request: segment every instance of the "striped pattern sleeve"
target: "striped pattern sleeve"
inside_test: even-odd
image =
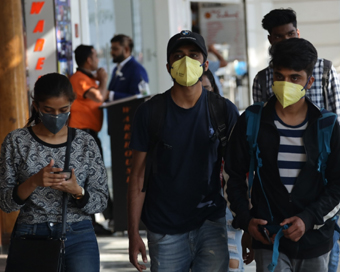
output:
[[[272,87],[271,87],[273,83],[273,69],[269,67],[268,67],[264,70],[265,72],[265,78],[261,79],[261,72],[260,72],[255,76],[252,87],[253,97],[254,102],[267,101],[273,94]],[[264,88],[266,90],[266,94],[264,95],[263,96],[262,92]],[[265,87],[261,86],[261,82],[262,82],[265,81]]]

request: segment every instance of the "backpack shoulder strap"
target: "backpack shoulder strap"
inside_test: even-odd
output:
[[[161,93],[163,94],[158,94],[153,97],[149,100],[149,107],[150,111],[149,112],[150,116],[148,128],[148,132],[150,140],[150,146],[146,156],[146,162],[144,178],[144,182],[142,192],[145,192],[149,182],[152,171],[153,173],[157,173],[157,165],[156,150],[161,138],[161,133],[163,126],[166,114],[166,93]]]
[[[267,68],[264,69],[258,72],[258,80],[260,85],[262,98],[262,102],[263,100],[264,102],[268,100],[267,93],[267,77],[266,72]]]
[[[318,158],[318,170],[321,174],[325,185],[327,184],[327,180],[325,176],[325,169],[326,171],[328,157],[331,151],[330,144],[332,134],[335,123],[337,119],[337,115],[335,113],[329,112],[323,109],[321,112],[322,116],[318,118],[317,128],[318,138],[319,157]]]
[[[330,146],[330,142],[332,134],[333,129],[337,119],[337,115],[334,113],[326,111],[323,109],[321,110],[322,116],[318,120],[318,147],[319,151],[318,164],[318,171],[321,173],[323,180],[325,186],[328,182],[325,176],[326,169],[327,165],[328,156],[331,151]],[[337,222],[338,217],[336,216],[331,220],[335,221],[334,227],[335,231],[340,232],[340,228]]]
[[[219,153],[219,159],[221,159],[224,153],[224,152],[227,142],[228,137],[226,124],[227,116],[226,102],[224,98],[219,95],[209,91],[207,92],[208,100],[208,105],[210,117],[215,131],[215,137],[216,137],[220,140]]]
[[[329,110],[328,92],[329,78],[329,74],[332,66],[332,62],[326,59],[323,60],[323,65],[322,82],[322,86],[324,102],[324,106],[326,110]]]
[[[245,114],[247,127],[246,128],[246,135],[249,148],[250,159],[249,170],[248,182],[249,198],[251,198],[251,189],[253,184],[255,169],[256,165],[256,170],[259,182],[264,196],[267,203],[269,213],[271,218],[271,222],[273,222],[273,214],[270,206],[269,201],[264,190],[260,174],[260,169],[262,166],[262,160],[259,155],[260,155],[260,151],[258,146],[257,139],[260,126],[261,117],[262,111],[264,104],[264,102],[258,102],[247,108]]]
[[[246,135],[249,149],[250,159],[249,175],[248,179],[249,197],[252,196],[250,192],[252,187],[254,175],[255,168],[255,164],[262,163],[258,161],[258,157],[259,151],[257,143],[257,138],[260,125],[261,115],[264,103],[265,102],[257,102],[252,105],[246,109],[245,114],[246,122],[247,126],[246,131]]]
[[[162,125],[164,122],[166,111],[166,93],[162,93],[156,95],[149,100],[150,116],[150,122],[148,126],[148,131],[151,142],[153,143],[157,141],[160,135],[160,129]]]

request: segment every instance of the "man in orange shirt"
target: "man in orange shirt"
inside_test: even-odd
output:
[[[101,130],[103,121],[103,112],[99,107],[108,97],[107,83],[108,77],[106,71],[102,68],[98,68],[98,58],[97,53],[93,46],[83,45],[79,45],[75,51],[75,59],[78,66],[77,72],[69,78],[76,96],[76,98],[71,107],[71,110],[69,126],[83,130],[89,133],[94,138],[97,143],[103,157],[102,147],[100,139],[98,137],[98,132]],[[99,224],[95,222],[94,215],[92,218],[94,227],[96,234],[111,234],[111,231],[105,229]],[[108,206],[105,215],[111,212],[107,211],[112,207],[112,203],[109,198]],[[105,216],[110,218],[110,216]]]
[[[70,81],[72,85],[73,89],[77,96],[71,108],[70,121],[69,126],[84,130],[93,136],[102,152],[101,144],[97,134],[101,130],[103,119],[103,113],[99,106],[107,99],[108,91],[106,86],[108,77],[106,71],[102,68],[98,68],[98,58],[97,53],[93,46],[79,45],[75,51],[75,59],[78,66],[77,72],[70,77]],[[96,74],[91,73],[96,70]],[[97,83],[98,80],[99,86]]]

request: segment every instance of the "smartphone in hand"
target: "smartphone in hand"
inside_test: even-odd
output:
[[[72,171],[70,170],[67,171],[55,172],[53,173],[58,174],[65,174],[66,176],[66,178],[64,179],[69,180],[72,176]]]
[[[271,244],[272,244],[272,242],[269,236],[269,234],[266,228],[262,225],[258,225],[258,227],[259,231],[266,240]]]

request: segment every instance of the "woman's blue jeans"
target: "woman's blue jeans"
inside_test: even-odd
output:
[[[72,223],[67,223],[65,247],[65,272],[99,272],[100,267],[99,252],[97,241],[91,221],[85,219],[84,221]],[[33,224],[17,224],[15,234],[16,238],[25,235],[31,235],[48,236],[52,238],[61,238],[61,223],[45,222],[47,223]]]

